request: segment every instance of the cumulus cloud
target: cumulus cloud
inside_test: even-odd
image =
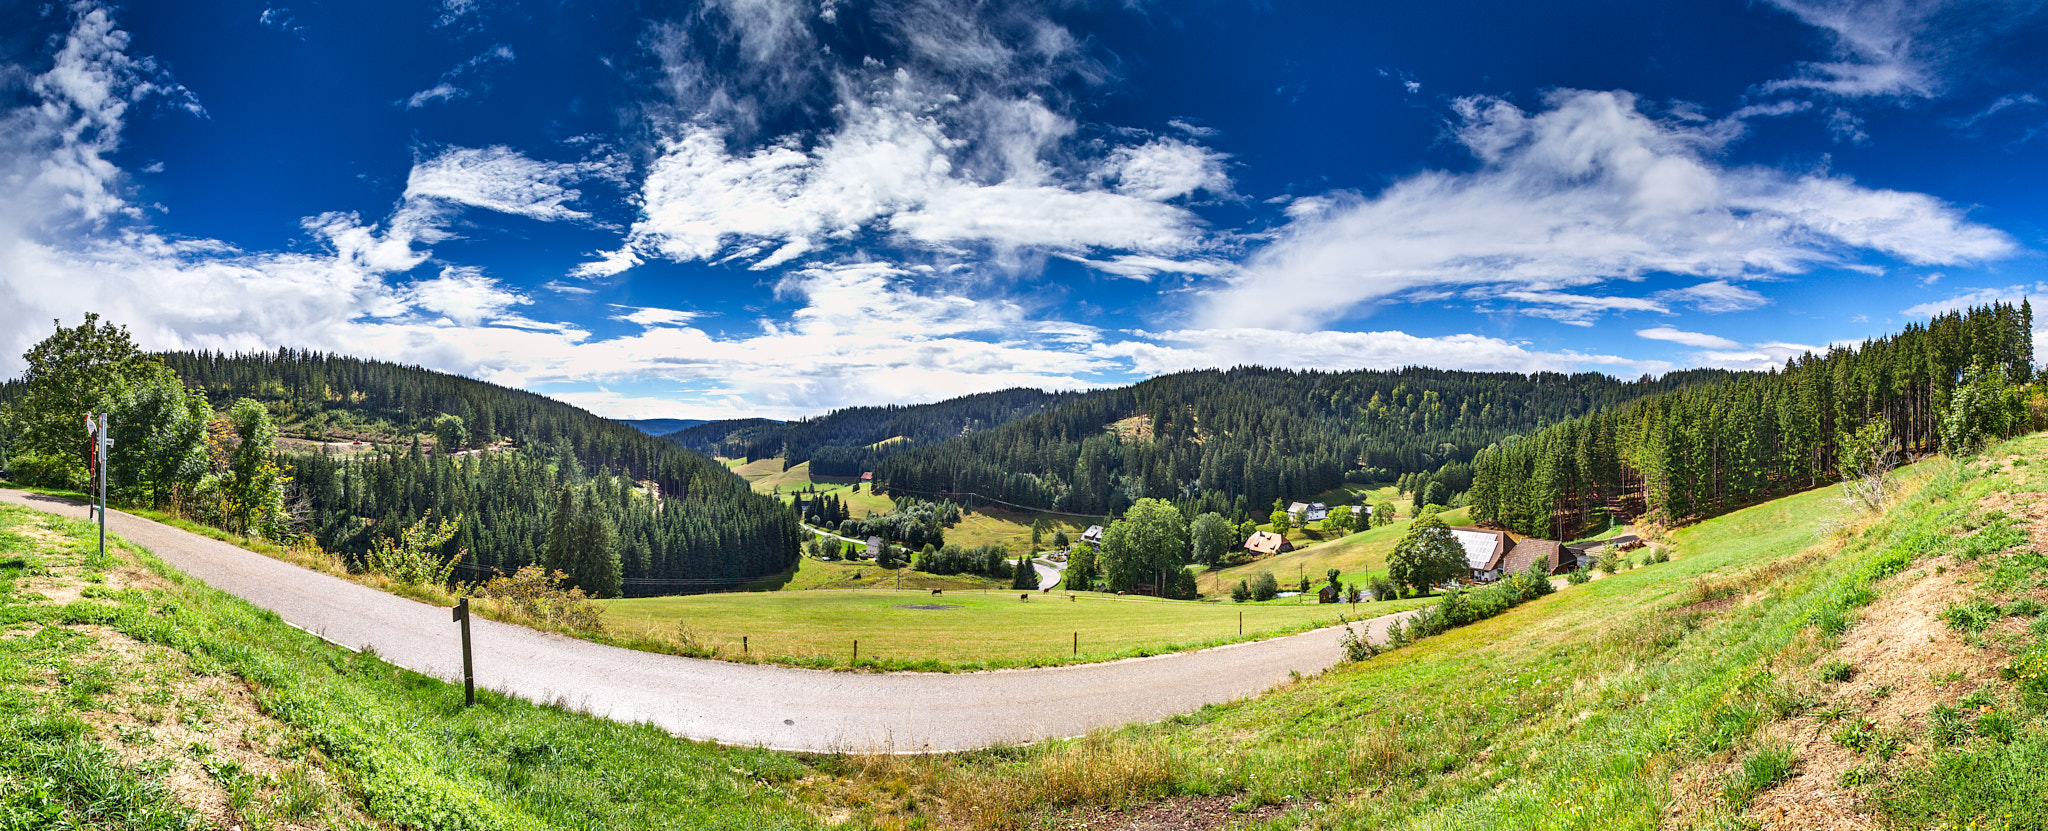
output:
[[[640,189],[641,214],[624,244],[577,269],[585,277],[614,275],[652,258],[741,263],[762,271],[870,242],[918,252],[993,252],[999,261],[1028,261],[1041,254],[1085,255],[1083,262],[1113,262],[1116,255],[1177,255],[1204,245],[1202,223],[1178,200],[1231,192],[1224,155],[1177,136],[1128,135],[1120,141],[1086,140],[1064,96],[1070,82],[1096,83],[1108,75],[1073,35],[1032,8],[912,1],[869,10],[876,37],[889,44],[888,57],[841,55],[820,47],[816,30],[828,16],[813,4],[783,0],[723,0],[707,9],[705,26],[657,25],[648,45],[664,65],[660,83],[669,106],[651,108],[661,140]],[[771,116],[807,125],[771,136],[758,131]],[[705,53],[729,53],[737,65],[710,71]]]
[[[1853,264],[1852,257],[1866,251],[1917,264],[1962,264],[2008,256],[2017,247],[2004,233],[1968,221],[1961,210],[1925,194],[1863,187],[1843,177],[1717,165],[1713,158],[1730,136],[1724,128],[1683,119],[1659,122],[1642,113],[1629,93],[1562,90],[1547,96],[1544,108],[1531,114],[1501,99],[1478,97],[1459,100],[1455,138],[1482,164],[1470,173],[1428,171],[1398,182],[1374,197],[1333,193],[1317,210],[1300,212],[1236,274],[1211,287],[1196,311],[1200,321],[1299,329],[1329,323],[1372,301],[1426,287],[1495,285],[1507,290],[1552,290],[1661,273],[1706,277],[1724,285],[1692,290],[1698,302],[1729,308],[1757,299],[1727,280],[1801,273],[1817,266]]]
[[[1667,326],[1635,330],[1635,334],[1644,338],[1672,342],[1705,349],[1730,350],[1740,348],[1741,344],[1726,338],[1709,334],[1686,331]]]

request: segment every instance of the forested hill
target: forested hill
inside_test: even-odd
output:
[[[1714,516],[1765,498],[1867,474],[1889,457],[1962,448],[1986,438],[2048,427],[2048,402],[2026,386],[2033,377],[2033,318],[2030,303],[2015,306],[2000,304],[1941,315],[1892,336],[1789,361],[1783,371],[1730,379],[1636,401],[1617,409],[1559,423],[1535,435],[1487,449],[1474,463],[1476,477],[1469,498],[1475,516],[1527,534],[1570,539],[1609,510],[1676,524]]]
[[[791,466],[809,461],[812,474],[831,476],[855,476],[874,467],[881,459],[917,446],[931,444],[999,426],[1084,398],[1087,394],[1018,388],[966,396],[930,404],[846,408],[812,419],[783,423],[754,419],[710,423],[674,434],[669,437],[687,447],[715,455],[753,459],[780,456]]]
[[[706,423],[704,419],[690,419],[659,418],[655,419],[620,419],[621,422],[654,436],[663,436]]]
[[[367,453],[298,452],[282,454],[310,529],[329,549],[360,556],[377,539],[431,511],[442,517],[462,516],[463,523],[446,550],[469,549],[471,578],[492,567],[508,571],[543,560],[551,543],[618,557],[619,572],[587,587],[595,593],[661,593],[732,585],[786,569],[796,560],[801,533],[789,513],[708,458],[626,425],[536,394],[415,367],[330,355],[285,350],[256,354],[167,353],[160,357],[194,390],[202,391],[217,408],[244,396],[262,402],[274,413],[285,435],[391,443]],[[423,447],[420,433],[438,436]],[[580,529],[572,542],[564,528]]]
[[[1441,471],[1454,478],[1477,451],[1501,439],[1651,394],[1733,377],[1726,371],[1699,370],[1628,382],[1603,375],[1484,373],[1413,368],[1396,371],[1310,372],[1257,368],[1188,372],[1151,379],[1127,388],[1098,391],[1004,426],[901,452],[880,462],[876,473],[894,491],[975,494],[1033,507],[1087,513],[1116,513],[1143,496],[1191,502],[1203,511],[1262,516],[1275,499],[1297,500],[1340,485],[1349,474],[1356,481],[1384,480],[1409,472]]]

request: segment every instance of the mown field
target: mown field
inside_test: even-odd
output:
[[[939,596],[924,590],[882,588],[601,600],[607,626],[620,634],[664,637],[687,631],[689,642],[728,658],[740,658],[742,636],[752,659],[809,666],[847,666],[852,659],[852,641],[859,639],[861,664],[888,668],[959,669],[1086,662],[1168,652],[1295,632],[1336,623],[1341,615],[1378,615],[1413,607],[1427,601],[1407,600],[1350,605],[1212,603],[1116,597],[1097,593],[1033,593],[1027,602],[1015,591],[947,591]]]

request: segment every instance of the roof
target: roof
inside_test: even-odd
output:
[[[1305,503],[1301,502],[1293,502],[1288,507],[1288,512],[1293,513],[1301,512],[1307,510],[1309,506]]]
[[[1104,528],[1099,525],[1092,525],[1087,528],[1083,534],[1084,539],[1098,538],[1104,533]]]
[[[1475,571],[1491,571],[1499,568],[1501,561],[1510,549],[1509,540],[1505,532],[1467,527],[1454,527],[1449,529],[1453,537],[1464,549],[1468,567]]]
[[[861,481],[871,481],[873,478],[873,472],[863,472],[861,476]]]
[[[1546,573],[1553,573],[1558,569],[1563,552],[1561,544],[1556,541],[1526,538],[1512,548],[1503,560],[1504,573],[1511,574],[1527,572],[1533,563],[1544,563]]]
[[[1245,543],[1244,548],[1251,551],[1268,554],[1278,553],[1288,544],[1284,536],[1268,531],[1257,531]]]

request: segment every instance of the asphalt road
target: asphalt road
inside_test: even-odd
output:
[[[1339,660],[1338,628],[1172,655],[1064,667],[960,673],[850,673],[689,659],[616,648],[477,618],[472,625],[478,686],[626,722],[649,722],[684,738],[795,751],[941,752],[1072,736],[1115,725],[1155,721],[1217,703],[1253,696],[1299,675],[1318,673]],[[408,600],[118,511],[110,513],[107,529],[152,552],[183,573],[277,613],[290,623],[351,649],[371,647],[388,662],[439,678],[460,681],[459,634],[448,609]],[[83,519],[87,507],[67,500],[0,488],[0,501]],[[1366,621],[1377,641],[1402,613]]]

